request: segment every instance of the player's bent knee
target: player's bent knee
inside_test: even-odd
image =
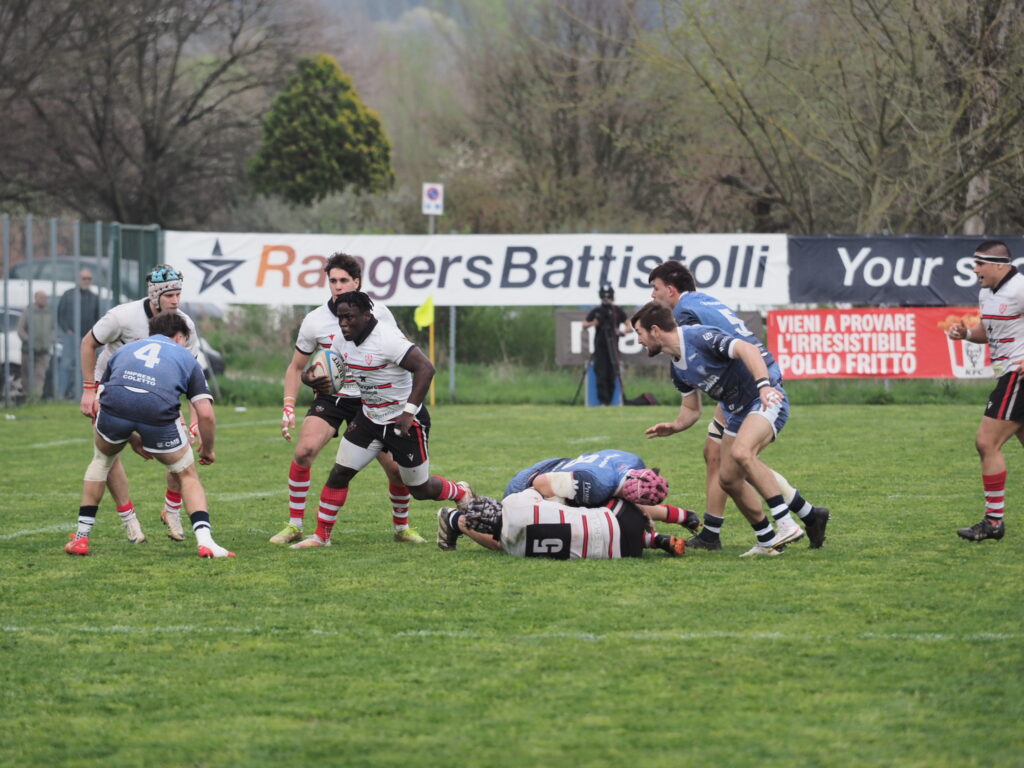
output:
[[[94,455],[92,460],[86,470],[84,478],[87,481],[102,482],[106,482],[108,476],[112,467],[117,460],[117,455],[107,455],[102,453],[98,448],[94,446]]]

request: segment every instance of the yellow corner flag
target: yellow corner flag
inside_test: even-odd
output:
[[[433,298],[431,295],[421,306],[417,307],[414,313],[414,321],[418,329],[421,329],[433,325],[435,320],[434,313],[434,305]]]

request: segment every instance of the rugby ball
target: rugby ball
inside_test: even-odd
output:
[[[324,376],[328,377],[332,383],[332,392],[336,394],[342,390],[345,382],[345,364],[339,355],[328,349],[320,349],[311,356],[308,368],[312,377],[317,378]]]

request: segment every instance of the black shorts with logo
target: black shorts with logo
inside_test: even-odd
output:
[[[428,441],[430,425],[430,417],[427,408],[423,406],[413,421],[407,436],[401,437],[395,433],[394,423],[378,424],[365,415],[361,410],[350,423],[344,434],[344,439],[362,448],[368,448],[373,441],[379,441],[400,466],[410,468],[419,466],[429,460]]]
[[[1012,421],[1020,423],[1024,422],[1024,378],[1018,370],[1014,370],[1006,373],[998,379],[996,386],[990,395],[984,415],[994,419]]]
[[[315,416],[323,420],[334,428],[334,437],[338,436],[341,423],[351,424],[356,415],[361,412],[361,399],[357,397],[335,397],[317,393],[311,406],[305,416]]]
[[[633,504],[622,500],[616,514],[621,533],[620,546],[621,557],[642,557],[644,549],[644,534],[647,529],[647,517]]]

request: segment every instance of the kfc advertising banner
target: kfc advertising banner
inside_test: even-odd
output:
[[[165,235],[166,260],[184,272],[188,301],[228,304],[317,305],[330,295],[322,268],[328,255],[340,250],[364,259],[362,287],[372,297],[393,306],[418,306],[431,296],[437,306],[597,305],[601,283],[611,283],[618,305],[640,306],[651,298],[647,275],[654,266],[669,258],[688,264],[700,288],[737,308],[776,306],[788,304],[787,236],[754,234],[664,235],[438,235],[434,236],[245,234],[168,231]]]
[[[835,304],[887,304],[907,306],[951,306],[976,302],[978,297],[977,281],[972,271],[974,249],[985,237],[875,236],[795,236],[789,238],[789,298],[792,303]],[[1024,268],[1024,236],[1001,237],[1016,257],[1014,263],[1018,269]]]
[[[970,324],[977,323],[978,307],[928,307],[930,308],[780,310],[767,313],[768,344],[780,366],[785,379],[882,377],[889,378],[950,378],[969,379],[992,378],[987,345],[949,340],[943,329],[952,321],[963,320]]]

